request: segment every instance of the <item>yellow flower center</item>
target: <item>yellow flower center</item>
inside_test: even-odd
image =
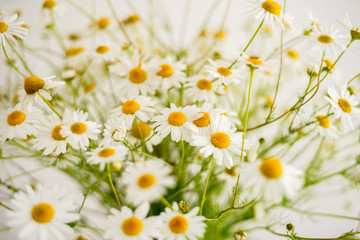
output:
[[[84,93],[87,94],[91,92],[96,86],[96,84],[95,83],[91,83],[87,85],[84,87]]]
[[[135,114],[135,112],[136,112],[140,109],[140,105],[134,100],[129,100],[125,102],[124,102],[122,106],[122,112],[126,114]]]
[[[52,131],[52,137],[54,140],[61,141],[66,140],[67,137],[63,137],[60,132],[62,128],[62,126],[65,124],[60,124],[56,126],[55,126]]]
[[[70,48],[66,50],[67,57],[68,56],[75,56],[79,54],[84,51],[84,47],[80,46],[81,47]]]
[[[71,125],[71,131],[75,134],[81,134],[85,133],[87,129],[87,125],[81,122],[78,122]]]
[[[173,126],[180,126],[186,122],[187,120],[187,119],[184,113],[183,113],[179,111],[175,111],[175,112],[170,113],[168,117],[168,123]]]
[[[232,72],[229,68],[223,67],[219,67],[218,66],[217,71],[220,75],[227,77],[225,76],[228,76],[232,74]]]
[[[16,126],[21,124],[25,121],[26,115],[21,111],[14,111],[8,115],[7,119],[7,123],[11,126]]]
[[[122,21],[123,24],[129,24],[134,23],[140,20],[139,16],[135,14],[129,16],[123,20]]]
[[[214,37],[220,39],[224,39],[225,37],[225,32],[221,30],[217,32],[214,34]]]
[[[179,215],[174,217],[169,221],[169,227],[172,232],[176,234],[181,234],[185,232],[186,232],[187,229],[189,224],[187,219],[183,216]]]
[[[140,67],[137,67],[130,70],[129,75],[129,80],[134,83],[136,84],[140,84],[146,81],[147,77],[147,72]]]
[[[102,46],[97,47],[96,52],[99,54],[104,54],[108,52],[109,51],[109,47],[104,45]]]
[[[333,42],[333,38],[331,36],[327,35],[319,35],[321,36],[317,36],[319,37],[317,38],[319,42],[326,44],[328,44],[332,42]]]
[[[139,187],[143,189],[145,189],[149,188],[155,184],[156,180],[155,176],[153,174],[147,173],[145,174],[144,174],[139,177],[137,182]]]
[[[261,172],[266,178],[271,179],[277,179],[281,177],[283,172],[281,163],[279,159],[272,157],[271,157],[264,159],[260,166],[260,170]]]
[[[1,21],[0,22],[0,33],[3,33],[7,31],[8,27],[8,26],[5,22]]]
[[[237,175],[236,172],[236,167],[231,167],[230,169],[226,168],[224,170],[225,173],[230,176],[235,177]]]
[[[164,78],[168,78],[172,76],[173,74],[173,68],[168,64],[164,64],[160,65],[161,70],[156,73],[158,77],[159,76]]]
[[[128,218],[123,222],[121,227],[124,233],[129,236],[137,236],[141,232],[143,228],[143,224],[141,220],[139,218],[133,217],[129,217],[131,218]]]
[[[329,118],[324,116],[325,115],[318,115],[317,117],[316,115],[316,119],[318,120],[320,126],[324,128],[329,128],[330,124]]]
[[[209,125],[210,123],[210,117],[208,113],[206,112],[200,112],[198,113],[203,113],[204,115],[200,118],[196,120],[193,121],[194,124],[198,127],[205,127]]]
[[[266,11],[277,16],[280,16],[281,12],[281,5],[278,3],[274,1],[270,0],[266,0],[266,1],[262,3],[262,8]]]
[[[112,148],[105,148],[101,150],[98,154],[99,157],[105,158],[113,156],[115,154],[115,150]]]
[[[35,93],[44,87],[45,83],[43,80],[38,77],[34,76],[30,76],[24,80],[24,88],[26,93],[30,95]]]
[[[254,65],[262,65],[262,61],[255,57],[251,57],[245,60],[248,62],[249,62]]]
[[[298,59],[299,55],[298,54],[295,50],[289,50],[287,53],[289,57],[290,57],[295,60]]]
[[[43,4],[43,8],[50,9],[51,9],[56,6],[57,3],[55,1],[51,0],[45,0]]]
[[[332,60],[331,62],[329,59],[324,59],[324,63],[326,64],[326,67],[330,69],[330,68],[334,69],[336,68],[331,66],[333,66]]]
[[[346,99],[340,98],[338,101],[338,105],[339,105],[343,112],[350,113],[352,111],[352,107],[351,105]]]
[[[49,223],[53,218],[54,216],[54,209],[50,204],[46,203],[40,203],[36,205],[35,205],[32,210],[32,218],[37,222],[43,224]]]
[[[199,89],[204,90],[210,91],[212,88],[212,82],[209,80],[205,79],[201,79],[197,81],[197,86]]]
[[[217,132],[212,135],[210,140],[213,145],[217,148],[222,149],[227,148],[230,144],[230,140],[229,136],[226,133],[222,132]]]
[[[138,122],[138,125],[136,124],[133,125],[131,129],[131,135],[136,138],[141,139],[141,135],[143,139],[147,138],[150,134],[151,133],[151,129],[149,125],[143,122]],[[140,128],[140,132],[139,130]]]
[[[99,19],[97,23],[98,27],[101,29],[105,29],[110,23],[110,19],[105,17],[104,17],[100,19]]]

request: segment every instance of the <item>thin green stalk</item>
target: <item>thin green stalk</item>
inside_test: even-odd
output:
[[[22,63],[25,68],[28,72],[29,73],[32,75],[34,75],[30,69],[27,65],[24,59],[23,58],[18,52],[11,42],[10,42],[5,36],[6,40],[12,49],[14,53],[15,53]]]
[[[173,209],[171,204],[168,202],[166,198],[162,196],[161,199],[160,199],[163,204],[171,209]]]
[[[205,187],[202,197],[200,209],[199,215],[201,216],[202,215],[203,207],[204,204],[206,199],[206,194],[209,181],[211,173],[212,173],[213,166],[214,166],[215,159],[216,158],[212,157],[214,159],[210,160],[212,161],[211,164],[208,174],[206,181]]]
[[[180,184],[182,182],[183,172],[184,168],[183,170],[185,163],[185,149],[184,140],[181,140],[181,157],[179,165],[178,178],[178,183]]]
[[[360,73],[358,73],[358,74],[349,80],[347,84],[348,85],[354,80],[360,76]]]
[[[23,78],[26,78],[26,76],[14,65],[12,60],[10,60],[5,49],[4,45],[2,45],[3,51],[8,62]]]
[[[122,207],[122,205],[119,199],[118,195],[114,186],[113,183],[111,175],[110,165],[111,164],[107,163],[107,167],[109,182],[112,190],[116,198],[116,200],[120,208]]]
[[[61,120],[62,118],[62,117],[54,108],[51,104],[46,98],[39,94],[40,96],[43,100],[50,108]]]

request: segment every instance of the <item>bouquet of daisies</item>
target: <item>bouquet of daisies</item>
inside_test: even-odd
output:
[[[67,0],[62,3],[51,0],[45,0],[41,6],[42,23],[33,29],[18,19],[21,13],[0,12],[0,43],[5,61],[2,67],[1,83],[0,146],[1,231],[7,239],[47,240],[60,239],[164,240],[229,239],[243,240],[255,236],[258,230],[283,239],[310,239],[293,224],[301,215],[346,219],[356,224],[360,217],[319,211],[313,203],[321,190],[333,185],[345,194],[360,185],[360,165],[358,131],[360,116],[359,99],[356,88],[360,74],[356,72],[352,79],[343,79],[336,66],[346,51],[360,40],[360,29],[353,26],[347,16],[340,21],[345,27],[340,32],[321,23],[311,16],[307,26],[295,30],[292,16],[275,0],[248,0],[248,21],[243,22],[242,41],[229,42],[224,26],[232,1],[226,1],[221,27],[213,32],[207,22],[221,1],[214,1],[209,9],[201,29],[186,47],[176,48],[171,40],[171,27],[166,20],[153,15],[150,21],[139,14],[131,1],[125,1],[134,13],[126,17],[110,0],[101,1],[111,9],[111,15],[98,17],[75,1]],[[85,18],[87,25],[75,25],[77,32],[62,31],[61,15],[68,11],[65,6],[75,9]],[[342,232],[330,239],[358,239],[360,232],[356,225],[347,232]],[[33,44],[26,36],[41,36],[41,44]]]

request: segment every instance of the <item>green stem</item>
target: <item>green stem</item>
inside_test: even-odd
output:
[[[212,161],[211,164],[208,174],[206,181],[205,187],[202,197],[200,209],[199,215],[201,216],[202,215],[203,207],[204,204],[206,200],[206,194],[209,181],[215,161],[215,158],[214,158],[210,161]]]
[[[43,100],[50,108],[61,120],[62,118],[62,117],[54,108],[51,104],[46,98],[39,94],[40,96]]]
[[[20,55],[16,49],[9,40],[8,40],[5,36],[6,40],[14,52],[20,60],[25,68],[28,72],[29,73],[32,75],[34,75],[29,68],[26,63],[22,56]]]
[[[122,207],[122,206],[117,193],[115,187],[114,187],[111,175],[110,165],[111,164],[107,163],[107,167],[109,182],[112,190],[116,198],[116,200],[120,208]]]
[[[3,51],[8,62],[23,78],[27,78],[26,77],[14,64],[12,60],[10,60],[5,49],[4,45],[2,45]]]
[[[168,202],[166,198],[162,196],[161,199],[160,199],[163,204],[168,207],[172,210],[173,210],[172,205]]]
[[[354,80],[360,76],[360,73],[358,73],[358,74],[349,80],[347,84],[348,85]]]

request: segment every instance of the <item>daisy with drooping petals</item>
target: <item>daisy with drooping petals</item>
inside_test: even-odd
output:
[[[126,99],[122,99],[123,103],[120,107],[113,109],[111,112],[113,116],[124,118],[126,128],[129,129],[132,127],[135,117],[136,117],[142,121],[147,121],[150,119],[147,113],[151,113],[155,112],[154,106],[155,104],[156,103],[152,102],[150,97],[140,96],[135,97]]]
[[[186,65],[182,62],[178,61],[177,62],[175,58],[168,57],[164,60],[160,60],[161,64],[158,69],[156,73],[156,75],[162,78],[161,85],[162,90],[167,90],[172,87],[180,88],[182,83],[186,80],[186,75],[184,71],[186,70]]]
[[[119,160],[123,160],[128,151],[128,149],[124,146],[119,144],[115,146],[105,146],[97,148],[88,153],[89,157],[87,160],[89,164],[100,164],[100,170],[104,170],[105,166],[107,163],[111,163]]]
[[[152,120],[156,122],[154,125],[156,127],[155,131],[159,134],[160,138],[164,138],[171,133],[171,139],[176,142],[183,140],[189,142],[191,139],[192,132],[193,133],[199,132],[197,128],[194,124],[193,121],[203,116],[203,114],[199,114],[195,106],[187,106],[183,108],[179,107],[177,108],[175,104],[171,104],[170,108],[166,108],[161,111],[162,115],[156,116]]]
[[[253,9],[249,11],[252,14],[254,14],[254,18],[257,19],[263,19],[265,25],[269,25],[272,27],[276,26],[274,25],[278,25],[283,29],[284,29],[284,25],[288,25],[288,26],[292,27],[292,22],[293,18],[290,14],[282,12],[282,7],[278,2],[271,0],[252,0],[251,3],[253,7]]]
[[[84,113],[78,109],[76,112],[72,112],[68,109],[66,109],[64,114],[63,121],[64,125],[60,131],[61,136],[68,138],[65,140],[75,149],[81,149],[85,150],[89,144],[89,139],[93,139],[93,140],[97,139],[97,134],[100,133],[100,127],[102,126],[95,122],[87,121],[88,113]]]
[[[324,115],[318,115],[315,117],[318,122],[318,124],[315,124],[315,128],[316,130],[320,135],[325,137],[331,140],[336,138],[338,136],[338,132],[330,122],[329,117],[327,117]]]
[[[189,82],[185,83],[184,88],[185,86],[185,95],[187,95],[192,101],[193,102],[199,101],[214,102],[216,101],[216,95],[215,93],[217,89],[217,84],[208,79],[204,76],[200,75],[201,76],[195,76],[188,79]]]
[[[218,115],[210,124],[210,131],[204,135],[193,135],[191,144],[194,146],[201,146],[200,152],[206,157],[213,155],[219,165],[224,164],[227,168],[231,168],[233,165],[233,160],[231,154],[231,152],[241,156],[242,146],[242,133],[236,132],[236,128],[231,128],[231,124],[228,118],[222,115]],[[249,148],[248,140],[245,140],[244,146],[244,150]]]
[[[294,198],[299,189],[302,187],[303,182],[302,175],[302,171],[291,166],[287,165],[283,163],[278,159],[274,157],[269,157],[261,161],[256,161],[247,164],[242,168],[241,173],[242,178],[245,189],[252,189],[252,194],[256,195],[261,195],[268,201],[272,203],[276,202],[280,202],[285,195],[288,198]]]
[[[159,236],[159,240],[183,240],[187,239],[190,240],[194,240],[201,239],[205,232],[206,225],[204,222],[206,217],[201,216],[197,216],[198,210],[199,212],[199,207],[196,207],[186,214],[180,213],[178,204],[174,202],[173,205],[173,210],[166,208],[164,213],[163,211],[160,216],[162,223],[160,226],[161,235]]]
[[[40,185],[36,187],[35,191],[29,186],[26,187],[26,192],[20,192],[16,193],[11,201],[13,211],[9,211],[7,214],[8,220],[6,224],[14,230],[19,238],[30,240],[46,240],[50,239],[65,240],[64,234],[69,234],[73,233],[73,229],[67,224],[79,219],[79,215],[74,212],[76,206],[66,193],[64,189],[57,186],[47,189]]]
[[[7,110],[1,112],[0,117],[0,136],[4,139],[2,140],[11,139],[16,137],[19,138],[26,139],[28,135],[36,134],[37,131],[34,125],[38,123],[42,113],[40,110],[36,109],[31,112],[27,109],[22,107],[21,104],[17,104],[14,108],[10,108]]]
[[[153,136],[154,132],[151,126],[144,122],[137,122],[139,123],[134,123],[132,127],[131,127],[129,140],[130,142],[134,142],[141,143],[142,141],[145,142],[145,145],[148,151],[151,152],[153,151],[153,145],[158,145],[161,141],[162,139],[157,135]]]
[[[341,51],[343,47],[340,42],[343,37],[341,36],[343,35],[338,34],[339,30],[332,27],[330,28],[326,26],[320,28],[316,27],[313,27],[313,31],[310,37],[309,42],[311,49],[309,50],[314,50],[321,54],[325,51],[325,56],[329,55],[333,57],[336,56],[337,50],[337,49],[341,49]]]
[[[13,22],[18,18],[17,14],[14,14],[10,16],[5,12],[1,12],[0,15],[0,44],[6,46],[6,40],[10,41],[13,44],[17,44],[15,37],[18,38],[23,39],[26,35],[28,33],[28,29],[22,26],[25,23],[21,21],[17,22]]]
[[[160,199],[166,192],[167,188],[172,188],[175,184],[175,177],[171,176],[170,174],[172,170],[170,166],[166,165],[163,161],[159,160],[154,160],[142,161],[140,160],[127,167],[125,172],[123,173],[122,182],[124,182],[126,186],[126,195],[130,202],[134,204],[134,205],[138,205],[145,201],[153,202]]]
[[[217,80],[218,84],[230,85],[232,83],[238,83],[239,81],[239,70],[235,68],[229,68],[219,64],[210,59],[208,60],[210,64],[210,65],[205,66],[205,70],[204,71],[209,74]]]
[[[341,23],[350,31],[351,40],[353,41],[360,40],[360,31],[359,27],[357,27],[353,26],[348,15],[346,14],[344,18],[341,20],[337,20]],[[358,46],[360,46],[359,42],[357,42]]]
[[[354,118],[358,120],[360,119],[360,109],[356,107],[359,103],[356,99],[354,95],[350,95],[349,91],[347,89],[347,85],[339,81],[341,80],[335,80],[334,85],[328,88],[328,93],[329,97],[325,96],[326,100],[330,103],[333,109],[335,118],[340,118],[343,126],[352,130],[354,130],[354,126],[353,121]]]
[[[156,217],[151,217],[145,218],[148,214],[150,207],[149,202],[145,202],[138,207],[134,212],[129,208],[127,206],[123,206],[120,211],[113,208],[111,210],[111,214],[108,218],[105,229],[104,235],[103,235],[105,239],[118,240],[133,240],[137,239],[146,240],[151,240],[154,238],[158,237],[157,234],[156,228],[158,224],[158,221]]]
[[[127,132],[125,124],[125,120],[122,118],[117,117],[115,118],[111,118],[105,123],[105,127],[103,135],[103,139],[100,144],[100,145],[104,146],[105,145],[110,145],[113,143],[118,142],[122,142],[125,138]]]

